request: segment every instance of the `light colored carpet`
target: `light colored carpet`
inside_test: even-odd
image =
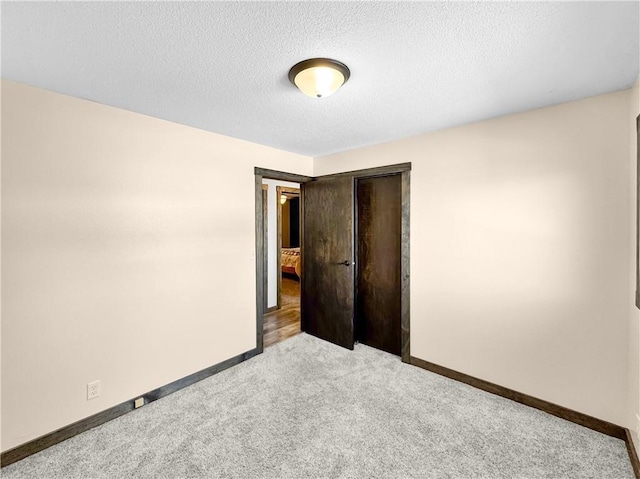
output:
[[[353,353],[302,333],[266,350],[264,354],[1,470],[3,478],[280,478],[555,478],[633,479],[633,475],[624,442],[406,364],[390,355],[359,344]]]

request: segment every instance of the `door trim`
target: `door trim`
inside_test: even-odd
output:
[[[312,179],[329,179],[347,176],[351,176],[355,178],[363,178],[379,176],[384,176],[401,173],[408,171],[411,171],[411,162],[397,164],[384,166],[338,173],[318,176],[318,177]]]
[[[402,172],[401,200],[402,204],[401,217],[401,286],[401,357],[403,362],[410,363],[410,173],[410,169]]]
[[[301,183],[300,193],[301,209],[300,213],[301,231],[301,254],[304,255],[304,184],[311,181],[339,177],[350,176],[354,179],[402,173],[402,181],[401,268],[401,361],[409,364],[410,360],[410,175],[412,164],[408,162],[398,164],[312,177],[256,167],[254,167],[256,208],[255,215],[256,229],[256,342],[258,351],[263,353],[263,295],[264,273],[262,267],[264,256],[262,229],[262,211],[261,196],[263,178]],[[305,294],[304,288],[301,288],[301,296]],[[305,314],[301,309],[301,317]]]
[[[255,167],[254,170],[254,174],[257,176],[261,176],[261,178],[271,179],[289,182],[298,183],[305,183],[313,180],[315,178],[306,176],[274,170]]]

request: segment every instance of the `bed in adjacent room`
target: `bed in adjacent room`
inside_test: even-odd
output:
[[[300,263],[301,259],[300,252],[300,248],[299,247],[295,248],[281,248],[281,258],[282,272],[284,273],[295,274],[299,279],[300,275]]]

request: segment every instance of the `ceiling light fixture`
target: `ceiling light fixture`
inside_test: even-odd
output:
[[[290,69],[288,77],[292,84],[293,84],[309,97],[318,98],[329,96],[339,89],[350,78],[350,71],[347,66],[340,62],[332,59],[324,58],[313,58],[301,62],[295,65]]]

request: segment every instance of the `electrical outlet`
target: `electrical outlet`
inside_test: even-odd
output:
[[[137,408],[142,407],[144,404],[144,399],[145,398],[141,397],[134,400],[134,407]]]
[[[91,382],[87,384],[87,400],[95,399],[96,398],[100,396],[100,382],[99,380],[97,381]]]

